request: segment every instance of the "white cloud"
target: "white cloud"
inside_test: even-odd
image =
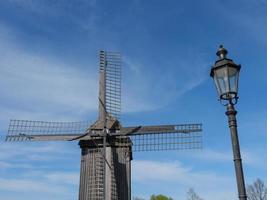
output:
[[[73,146],[73,143],[60,143],[0,143],[0,185],[1,197],[5,199],[17,199],[18,195],[23,199],[72,199],[78,194],[79,174],[80,152],[78,145]]]
[[[79,173],[77,172],[73,173],[72,171],[72,173],[60,172],[52,172],[54,173],[49,173],[44,175],[44,177],[53,182],[57,182],[61,183],[68,184],[78,185],[79,183]]]
[[[200,58],[196,57],[195,61],[191,60],[180,59],[178,63],[174,60],[172,61],[178,65],[176,69],[172,66],[165,66],[165,68],[154,66],[145,66],[137,61],[131,57],[127,55],[123,57],[124,67],[123,82],[124,80],[123,91],[126,93],[125,98],[125,104],[123,104],[123,111],[128,112],[151,111],[165,106],[171,103],[174,99],[176,100],[183,96],[184,94],[200,85],[206,78],[206,69],[208,65]],[[194,66],[194,68],[190,68],[187,66]],[[154,67],[156,70],[150,70]]]
[[[181,177],[185,174],[187,174],[190,170],[191,169],[183,168],[179,162],[167,163],[160,162],[156,161],[142,160],[135,160],[133,161],[132,162],[133,176],[133,180],[138,181],[136,182],[143,181],[147,182],[156,181],[172,181],[177,179],[177,177]]]
[[[18,199],[18,195],[21,199],[35,200],[36,199],[42,200],[51,199],[57,200],[55,199],[60,199],[69,200],[77,198],[78,195],[77,188],[72,185],[73,186],[69,186],[62,184],[56,183],[52,183],[48,181],[44,181],[39,179],[34,180],[32,179],[14,179],[10,178],[6,179],[4,178],[0,178],[0,184],[1,198],[2,198],[6,200],[14,200]]]
[[[19,163],[15,163],[3,161],[0,161],[0,168],[1,170],[14,169],[32,169],[32,166],[29,164]]]
[[[232,152],[230,151],[222,151],[211,149],[204,149],[198,152],[193,153],[195,154],[190,153],[186,153],[187,156],[190,157],[204,161],[220,163],[225,162],[231,162],[233,160],[232,157]]]
[[[243,163],[249,167],[254,167],[252,168],[264,170],[266,169],[266,165],[265,161],[267,160],[267,156],[265,148],[264,149],[254,148],[253,150],[249,149],[243,149],[242,148],[241,153]]]
[[[20,99],[21,102],[28,100],[47,103],[62,104],[62,106],[79,107],[86,109],[95,109],[96,99],[91,96],[96,96],[97,92],[97,79],[94,77],[90,77],[90,74],[87,74],[78,68],[74,68],[63,63],[36,55],[25,54],[23,51],[19,52],[15,49],[8,49],[5,47],[0,49],[1,55],[5,52],[6,56],[1,56],[1,80],[0,84],[3,86],[1,90],[2,95],[9,97],[11,99]]]
[[[12,166],[10,164],[6,162],[0,161],[0,169],[4,169],[9,168]]]
[[[48,55],[39,55],[35,53],[27,51],[18,45],[13,32],[8,28],[1,26],[0,43],[1,43],[0,52],[0,82],[1,104],[0,109],[2,113],[6,113],[1,118],[1,126],[8,119],[16,117],[32,119],[38,117],[34,119],[51,120],[69,120],[80,119],[85,113],[97,111],[98,81],[97,73],[91,72],[91,68],[87,68],[83,69],[83,66],[72,66]]]
[[[185,152],[182,156],[189,158],[192,158],[198,160],[202,162],[213,163],[217,164],[222,163],[233,163],[233,155],[231,149],[229,150],[223,150],[207,149],[203,149],[203,150],[193,153],[195,154]],[[255,149],[242,148],[241,151],[242,162],[249,167],[257,168],[262,170],[265,166],[265,161],[267,158],[266,154],[264,149]]]
[[[266,0],[257,0],[253,1],[249,0],[243,0],[241,4],[239,2],[237,5],[228,7],[229,5],[222,2],[216,2],[216,4],[213,4],[213,9],[218,11],[219,17],[225,20],[225,23],[227,23],[231,26],[235,27],[235,29],[245,35],[248,35],[251,39],[260,44],[266,44],[267,42],[266,36],[267,30],[266,25],[266,12],[267,4]],[[248,10],[253,7],[253,11],[248,12]],[[223,7],[224,12],[220,12]],[[248,45],[247,43],[245,44],[243,43],[242,45]],[[236,8],[238,4],[238,10]],[[240,42],[239,46],[241,46]]]
[[[80,28],[86,31],[90,34],[95,28],[96,20],[98,17],[95,12],[95,8],[97,1],[95,0],[78,0],[74,2],[70,1],[54,1],[52,4],[46,1],[24,0],[9,0],[10,3],[22,9],[35,14],[36,15],[42,15],[46,17],[61,18],[68,18],[69,21]],[[53,31],[50,26],[45,26],[41,28],[51,31]],[[83,14],[86,13],[86,15]]]
[[[18,176],[18,179],[39,179],[41,183],[42,182],[44,183],[48,182],[52,184],[70,185],[74,185],[78,186],[79,185],[79,181],[80,175],[79,171],[70,171],[64,170],[60,171],[52,170],[53,171],[42,169],[31,169],[33,170],[28,170],[24,172],[22,176]]]
[[[226,199],[233,198],[235,189],[235,181],[234,177],[222,175],[211,171],[199,171],[191,167],[186,167],[177,161],[173,162],[163,162],[147,160],[135,160],[132,162],[133,180],[134,184],[148,184],[152,187],[155,187],[152,185],[161,185],[168,186],[169,190],[176,188],[183,188],[183,191],[185,191],[190,187],[196,188],[196,191],[201,191],[200,194],[203,198],[207,200],[222,199]]]
[[[42,143],[38,143],[25,142],[21,143],[0,143],[0,161],[7,163],[6,167],[15,168],[20,168],[20,166],[26,168],[30,168],[32,162],[43,161],[47,162],[47,163],[51,162],[67,160],[71,157],[76,156],[79,158],[80,154],[80,150],[78,145],[58,143],[59,142],[46,143],[48,142]]]
[[[12,179],[6,179],[0,178],[0,190],[11,191],[22,191],[35,192],[52,193],[67,192],[67,189],[63,187],[59,186],[52,186],[48,184],[45,184],[39,181],[28,180]]]
[[[171,182],[173,181],[180,182],[180,184],[184,184],[188,185],[193,184],[202,184],[202,182],[216,182],[219,176],[222,181],[226,182],[231,179],[226,177],[222,177],[218,174],[211,172],[196,172],[195,169],[186,167],[177,161],[173,162],[161,162],[157,161],[139,160],[135,160],[132,162],[133,168],[133,172],[134,176],[133,180],[138,181],[143,181],[147,182],[154,181],[166,181]]]

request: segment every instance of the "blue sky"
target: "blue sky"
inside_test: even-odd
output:
[[[219,45],[223,44],[228,49],[230,58],[242,65],[240,79],[239,102],[237,106],[239,133],[246,182],[251,183],[258,177],[267,182],[265,162],[267,156],[265,151],[267,138],[265,125],[267,124],[266,92],[267,84],[266,78],[267,26],[267,0],[238,0],[234,1],[224,0],[185,1],[157,0],[146,1],[142,0],[123,1],[81,0],[72,1],[32,0],[8,0],[0,2],[0,128],[2,137],[6,132],[9,119],[47,120],[60,121],[94,121],[97,116],[98,74],[98,51],[101,49],[121,52],[123,57],[123,93],[122,98],[123,106],[122,121],[123,125],[174,124],[203,122],[203,150],[135,153],[132,163],[132,195],[147,198],[154,193],[161,193],[171,196],[176,200],[184,199],[188,189],[192,187],[206,200],[220,200],[237,199],[237,195],[229,132],[224,108],[217,100],[215,88],[209,75],[210,67],[216,59],[215,53]],[[26,199],[53,200],[68,200],[77,199],[78,195],[80,148],[76,142],[2,143],[0,145],[0,198],[6,200]]]

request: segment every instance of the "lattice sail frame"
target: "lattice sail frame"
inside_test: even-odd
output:
[[[105,108],[109,115],[110,115],[116,118],[116,119],[120,119],[121,113],[121,92],[122,88],[121,88],[122,66],[122,61],[120,53],[105,51],[100,51],[100,70],[104,71],[105,79],[105,98],[104,102],[106,108]]]
[[[119,140],[122,147],[129,145],[128,144],[130,140],[132,145],[131,148],[131,152],[150,151],[176,150],[191,149],[201,149],[203,144],[202,139],[202,124],[181,124],[179,125],[166,125],[141,127],[139,131],[129,133],[124,136],[123,137],[119,133],[117,137]]]
[[[201,132],[192,130],[190,133],[179,133],[175,132],[171,133],[165,132],[167,133],[154,133],[146,134],[134,135],[130,136],[132,143],[132,151],[134,152],[147,151],[156,151],[173,150],[194,149],[201,149],[202,147],[202,136]]]
[[[63,135],[67,137],[69,136],[70,138],[74,136],[78,136],[84,134],[90,126],[92,124],[89,122],[49,122],[41,121],[19,120],[15,120],[11,119],[10,122],[7,135],[6,137],[6,141],[10,142],[25,141],[36,141],[37,139],[34,140],[33,137],[39,137],[41,141],[51,140],[51,136],[54,140],[61,140]]]

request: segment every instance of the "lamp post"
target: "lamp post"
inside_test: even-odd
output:
[[[219,99],[227,108],[226,114],[228,118],[228,122],[231,134],[232,147],[236,177],[238,192],[240,200],[247,200],[242,164],[239,143],[237,128],[236,116],[237,112],[234,106],[237,102],[238,98],[238,84],[239,74],[241,66],[234,63],[233,60],[227,58],[226,56],[228,52],[221,44],[216,54],[218,57],[218,59],[212,67],[211,70],[210,75],[214,80],[215,84],[219,97]]]

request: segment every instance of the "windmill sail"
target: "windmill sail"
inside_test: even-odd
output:
[[[156,151],[171,150],[194,149],[202,149],[202,124],[181,124],[179,125],[166,125],[150,126],[128,127],[123,127],[117,137],[120,138],[120,144],[122,147],[128,145],[130,139],[132,145],[131,151],[135,152],[144,151]]]
[[[100,51],[100,70],[104,75],[104,89],[103,87],[105,97],[104,98],[104,103],[106,111],[109,115],[117,119],[121,118],[120,117],[121,111],[121,56],[119,53],[104,51]]]
[[[201,149],[202,147],[202,134],[199,132],[191,132],[186,134],[182,133],[170,133],[166,132],[168,133],[155,133],[138,135],[134,135],[130,136],[130,137],[132,144],[132,151],[136,152],[145,151],[156,151],[173,150],[194,149]]]
[[[99,115],[98,119],[92,126],[92,128],[97,129],[104,129],[104,127],[110,128],[117,125],[114,124],[119,124],[119,120],[121,111],[121,54],[117,53],[105,51],[100,51],[100,59],[99,82]],[[120,126],[117,126],[117,130],[118,128]]]
[[[87,130],[91,123],[87,122],[50,122],[40,121],[20,120],[10,120],[8,131],[5,139],[7,142],[28,141],[33,141],[62,140],[68,140],[86,133]]]

